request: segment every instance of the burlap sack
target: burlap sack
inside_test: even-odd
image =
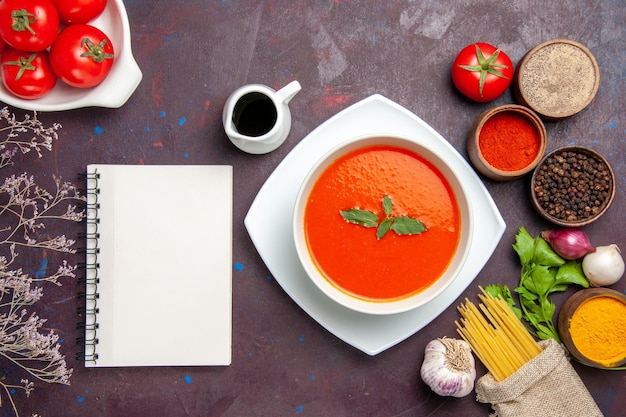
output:
[[[602,417],[602,413],[580,378],[570,363],[565,350],[560,344],[553,339],[539,342],[543,351],[508,378],[501,382],[496,382],[489,372],[477,381],[476,388],[477,400],[484,403],[491,403],[495,413],[491,416],[508,417]]]

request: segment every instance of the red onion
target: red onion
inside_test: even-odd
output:
[[[563,258],[569,260],[579,259],[588,253],[595,252],[596,249],[592,246],[586,234],[581,230],[577,228],[563,228],[565,229],[543,231],[541,235],[543,239],[547,241],[555,252]]]

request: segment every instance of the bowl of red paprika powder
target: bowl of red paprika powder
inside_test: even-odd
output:
[[[546,150],[547,136],[545,127],[539,116],[527,107],[513,104],[507,104],[487,110],[479,115],[475,120],[468,135],[467,146],[469,158],[476,169],[486,177],[499,181],[508,181],[520,178],[534,169],[542,158]]]

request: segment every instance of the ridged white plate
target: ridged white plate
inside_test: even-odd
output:
[[[255,246],[274,278],[297,304],[328,331],[352,346],[370,355],[375,355],[406,339],[424,327],[450,306],[475,278],[493,253],[506,227],[503,219],[483,183],[465,160],[446,140],[420,118],[403,107],[380,95],[372,95],[337,114],[319,126],[300,142],[284,159],[266,181],[253,202],[245,219],[245,225]],[[310,280],[298,259],[292,231],[292,218],[296,196],[304,179],[315,162],[336,145],[355,136],[372,134],[403,136],[430,148],[445,156],[448,163],[461,180],[467,193],[474,220],[479,230],[472,234],[468,256],[457,278],[437,297],[425,305],[406,312],[389,315],[371,315],[348,309],[331,300]]]
[[[142,78],[142,74],[132,54],[130,27],[123,0],[108,0],[107,5],[101,16],[88,23],[100,29],[111,39],[116,57],[110,72],[105,80],[96,87],[85,89],[71,87],[58,80],[52,91],[42,98],[31,100],[22,99],[13,95],[0,83],[0,101],[9,105],[27,110],[44,111],[59,111],[85,107],[98,107],[117,108],[122,106],[134,92]]]

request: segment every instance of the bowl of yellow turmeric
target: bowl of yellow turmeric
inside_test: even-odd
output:
[[[559,314],[558,321],[558,331],[563,343],[573,357],[581,363],[593,367],[606,369],[620,367],[626,365],[626,295],[617,291],[607,288],[590,288],[576,292],[565,302]]]

